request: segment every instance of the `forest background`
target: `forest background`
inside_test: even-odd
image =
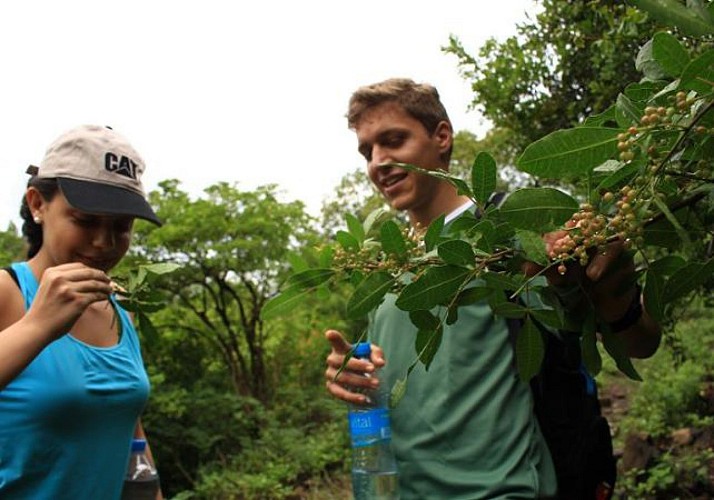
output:
[[[275,184],[246,191],[234,184],[218,183],[207,187],[201,197],[192,196],[183,190],[179,179],[165,179],[149,197],[165,225],[159,229],[137,222],[134,249],[124,264],[126,270],[145,263],[179,263],[176,271],[149,278],[162,307],[145,310],[155,329],[142,328],[144,358],[152,383],[152,396],[143,418],[161,474],[167,498],[346,498],[349,494],[349,449],[344,405],[329,399],[323,386],[324,359],[328,349],[322,333],[328,327],[339,328],[356,338],[365,326],[362,320],[345,320],[346,293],[337,292],[308,299],[289,315],[265,321],[260,315],[264,305],[280,290],[292,270],[311,258],[310,249],[332,240],[349,213],[360,219],[382,204],[361,169],[344,176],[317,219],[308,214],[302,201],[282,202]],[[635,63],[640,50],[657,31],[679,34],[688,50],[703,52],[712,46],[712,33],[682,33],[662,16],[619,1],[570,2],[543,0],[539,16],[517,26],[514,36],[504,41],[490,40],[475,52],[468,51],[456,36],[444,41],[444,57],[455,58],[461,75],[472,85],[474,106],[494,125],[481,139],[464,130],[457,133],[451,172],[467,174],[478,152],[489,151],[499,165],[499,186],[508,190],[543,182],[516,169],[517,158],[528,145],[555,131],[576,126],[586,118],[606,111],[629,83],[643,80],[642,68]],[[621,459],[616,498],[707,498],[714,494],[714,375],[710,353],[714,339],[714,320],[706,313],[712,285],[711,279],[685,298],[678,310],[678,321],[666,330],[662,347],[654,358],[636,364],[644,382],[629,381],[607,362],[597,379]],[[0,234],[0,258],[3,264],[23,258],[23,242],[13,224]],[[687,1],[687,8],[714,19],[713,2]],[[561,178],[552,184],[577,194],[578,184]],[[703,243],[711,245],[711,226]]]

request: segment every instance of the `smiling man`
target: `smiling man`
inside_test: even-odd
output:
[[[392,441],[399,468],[401,498],[413,499],[552,498],[556,497],[556,476],[551,456],[534,414],[531,389],[518,378],[506,320],[494,316],[486,301],[460,307],[458,321],[444,327],[441,344],[427,372],[421,363],[411,371],[406,393],[392,413]],[[348,126],[356,132],[359,152],[365,157],[370,179],[394,208],[407,212],[411,225],[424,227],[437,217],[445,215],[447,224],[473,205],[469,199],[458,194],[453,186],[437,178],[383,164],[406,163],[430,170],[448,170],[453,140],[452,126],[435,87],[405,79],[392,79],[357,89],[349,103]],[[325,334],[331,345],[325,374],[327,389],[333,396],[350,403],[364,403],[365,396],[354,390],[370,386],[375,379],[361,376],[380,367],[380,384],[391,386],[406,374],[416,355],[414,348],[417,332],[407,313],[395,307],[395,296],[389,293],[370,320],[369,338],[373,345],[371,360],[351,358],[342,372],[344,358],[351,346],[339,331],[329,330]],[[613,264],[617,251],[607,255],[595,257],[587,269],[593,291],[608,298],[598,303],[613,321],[626,316],[633,300],[640,300],[633,288],[623,299],[612,292],[633,276],[634,267],[624,266],[598,282],[602,270]],[[642,357],[651,355],[657,347],[660,332],[641,311],[622,333],[628,341],[629,354]]]
[[[399,465],[400,490],[403,498],[532,498],[554,495],[556,487],[552,462],[532,411],[529,388],[518,380],[513,364],[506,323],[494,317],[485,303],[460,312],[458,322],[445,328],[442,343],[427,374],[421,364],[411,372],[406,394],[392,413],[393,444]],[[406,212],[412,225],[427,226],[433,219],[445,213],[449,221],[471,206],[469,198],[458,195],[452,186],[433,177],[394,167],[381,167],[386,163],[409,163],[428,170],[448,170],[453,140],[452,126],[435,88],[405,79],[393,79],[358,89],[349,101],[348,124],[356,132],[359,151],[366,160],[370,179],[394,208]],[[391,385],[404,374],[414,358],[414,330],[407,314],[394,306],[394,297],[389,295],[370,324],[370,340],[374,343],[372,365],[353,359],[348,367],[334,382],[334,376],[350,346],[338,331],[330,330],[326,334],[333,347],[326,374],[328,390],[339,399],[359,403],[363,396],[349,389],[360,386],[360,373],[383,365],[381,383]]]

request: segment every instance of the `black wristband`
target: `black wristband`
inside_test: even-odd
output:
[[[622,317],[616,321],[607,323],[608,326],[611,333],[618,333],[628,329],[637,323],[643,314],[643,310],[641,302],[641,288],[638,283],[636,287],[634,296],[628,308]]]

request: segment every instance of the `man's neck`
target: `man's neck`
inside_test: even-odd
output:
[[[410,223],[412,226],[427,227],[433,220],[442,215],[446,215],[457,209],[465,204],[469,202],[469,197],[462,195],[457,195],[455,190],[446,190],[433,198],[430,203],[424,206],[408,212]]]

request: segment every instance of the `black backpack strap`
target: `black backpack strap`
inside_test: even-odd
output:
[[[14,269],[10,266],[6,266],[2,268],[2,269],[8,272],[13,280],[17,285],[20,289],[20,285],[18,277]]]
[[[507,193],[502,191],[497,191],[492,193],[487,202],[485,206],[486,208],[490,206],[494,206],[499,207],[505,199]]]

